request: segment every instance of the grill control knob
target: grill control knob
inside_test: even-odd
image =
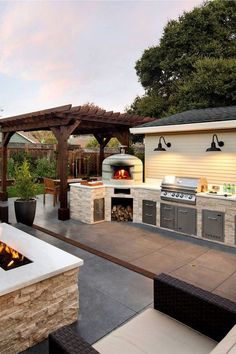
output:
[[[180,198],[183,198],[184,195],[182,194],[180,194]]]
[[[171,193],[171,196],[174,197],[175,195],[175,193]]]
[[[189,194],[188,199],[192,199],[192,195],[190,195]]]
[[[167,192],[163,192],[163,195],[166,196],[167,194]]]
[[[177,192],[176,197],[179,197],[179,194]]]

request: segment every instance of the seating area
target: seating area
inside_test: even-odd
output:
[[[44,189],[43,202],[45,205],[46,199],[46,194],[49,194],[53,196],[53,206],[55,207],[56,204],[58,200],[60,189],[59,183],[52,179],[48,178],[44,178]]]
[[[87,343],[68,327],[64,327],[49,335],[49,354],[83,354],[87,353],[114,354],[127,353],[132,354],[147,353],[151,354],[160,353],[167,354],[172,353],[189,354],[193,353],[198,354],[217,354],[236,353],[236,304],[231,301],[203,290],[165,274],[161,274],[154,279],[154,309],[149,308],[103,338],[91,346]]]

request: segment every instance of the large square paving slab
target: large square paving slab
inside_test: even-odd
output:
[[[92,225],[85,224],[78,221],[68,220],[64,222],[57,220],[57,208],[53,208],[51,204],[44,206],[40,197],[38,203],[35,224],[45,228],[63,236],[65,240],[77,242],[96,250],[106,255],[114,257],[119,260],[123,266],[131,265],[139,271],[149,272],[149,276],[163,272],[171,274],[181,279],[207,290],[214,292],[220,292],[232,300],[236,301],[236,285],[235,281],[236,267],[236,248],[230,247],[196,238],[146,225],[130,223],[104,222]],[[97,267],[102,267],[102,262],[98,261]],[[88,264],[88,276],[90,276],[90,270]]]

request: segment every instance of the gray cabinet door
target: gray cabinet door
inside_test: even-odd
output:
[[[202,236],[205,238],[219,241],[223,242],[224,240],[224,213],[222,212],[207,210],[203,210],[202,213]]]
[[[94,222],[104,220],[105,216],[104,215],[104,198],[99,198],[101,199],[95,199],[94,202]]]
[[[196,235],[196,213],[196,209],[192,208],[182,207],[178,207],[177,210],[177,230],[184,233],[189,234]]]
[[[166,228],[175,230],[176,218],[176,207],[168,204],[162,203],[161,202],[160,209],[160,226]]]
[[[143,200],[142,202],[143,206],[142,213],[142,222],[147,224],[156,225],[156,202],[148,200]]]

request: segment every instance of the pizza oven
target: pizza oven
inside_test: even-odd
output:
[[[104,159],[102,166],[102,179],[104,183],[109,184],[125,185],[126,184],[139,184],[143,182],[143,164],[141,160],[135,156],[125,153],[124,149],[121,149],[121,153],[112,155]]]

